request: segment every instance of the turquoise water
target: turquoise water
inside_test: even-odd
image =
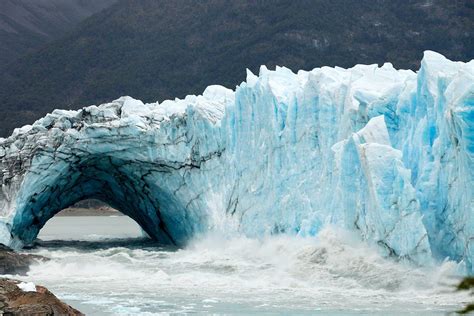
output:
[[[140,228],[127,217],[56,217],[49,221],[38,236],[41,240],[36,247],[27,251],[50,257],[50,261],[33,266],[28,276],[20,278],[46,286],[60,298],[89,315],[242,314],[257,314],[268,315],[281,314],[362,315],[441,314],[458,309],[470,298],[453,292],[455,265],[448,262],[436,267],[418,268],[382,258],[377,252],[358,240],[356,236],[334,229],[326,229],[316,238],[303,238],[283,236],[257,240],[242,238],[227,238],[217,235],[200,237],[183,249],[160,246],[143,237]]]

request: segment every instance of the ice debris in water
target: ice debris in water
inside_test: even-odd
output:
[[[83,198],[100,198],[132,218],[152,237],[163,242],[181,245],[197,234],[213,230],[253,237],[275,234],[315,235],[329,224],[357,232],[364,240],[377,245],[387,254],[422,264],[429,264],[433,257],[442,261],[446,257],[464,263],[469,271],[473,272],[474,248],[474,167],[474,62],[452,62],[437,53],[426,51],[419,72],[394,69],[392,65],[358,65],[349,69],[323,67],[295,73],[281,66],[272,71],[262,66],[258,77],[248,71],[246,80],[233,91],[220,86],[209,86],[202,95],[150,104],[126,97],[98,106],[90,106],[77,111],[57,110],[34,123],[16,130],[9,138],[0,140],[0,177],[3,181],[0,196],[0,241],[14,247],[31,242],[48,219],[62,209]]]

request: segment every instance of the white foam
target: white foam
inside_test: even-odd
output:
[[[325,229],[315,238],[292,237],[288,236],[269,237],[261,240],[245,238],[229,238],[219,235],[210,235],[195,241],[184,249],[173,251],[162,249],[131,249],[120,247],[85,252],[67,248],[54,250],[40,249],[35,252],[53,259],[33,266],[27,279],[44,284],[57,295],[65,297],[73,296],[105,312],[117,312],[116,305],[120,304],[122,312],[139,307],[140,313],[149,311],[149,306],[156,306],[157,310],[167,313],[182,311],[184,306],[195,306],[195,312],[224,313],[230,309],[250,313],[265,311],[296,313],[305,313],[319,309],[329,313],[335,309],[371,312],[402,312],[421,313],[428,309],[432,311],[450,311],[458,309],[467,298],[452,291],[455,282],[456,264],[447,262],[440,266],[417,268],[408,263],[398,262],[382,257],[377,248],[368,246],[354,234],[330,227]]]

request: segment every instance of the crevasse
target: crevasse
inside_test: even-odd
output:
[[[271,71],[262,66],[259,77],[248,71],[247,79],[233,91],[220,86],[209,86],[202,95],[150,104],[126,97],[98,106],[90,106],[77,111],[57,110],[34,123],[17,130],[8,139],[0,139],[0,177],[3,181],[0,196],[0,242],[17,247],[32,242],[45,222],[62,209],[82,199],[99,198],[136,220],[151,237],[163,242],[181,245],[197,234],[213,230],[256,237],[272,234],[316,235],[324,226],[333,225],[358,232],[368,242],[376,244],[388,255],[405,258],[419,264],[448,258],[465,263],[468,272],[473,272],[474,208],[474,62],[453,62],[436,53],[427,51],[418,72],[394,69],[391,64],[378,65],[358,65],[350,69],[324,67],[295,73],[284,67]]]

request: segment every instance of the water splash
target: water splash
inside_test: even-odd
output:
[[[182,249],[166,248],[142,239],[102,240],[95,243],[88,241],[45,242],[30,251],[53,259],[33,267],[26,279],[46,286],[68,302],[96,315],[151,313],[171,313],[188,312],[230,314],[237,312],[247,314],[264,313],[314,313],[320,311],[326,314],[353,313],[395,314],[408,312],[433,314],[456,310],[468,297],[453,292],[453,286],[456,282],[457,265],[450,261],[437,266],[419,268],[404,262],[396,262],[381,256],[377,248],[371,248],[354,234],[328,226],[317,237],[273,236],[262,239],[251,239],[243,237],[231,238],[218,234],[203,236]]]

